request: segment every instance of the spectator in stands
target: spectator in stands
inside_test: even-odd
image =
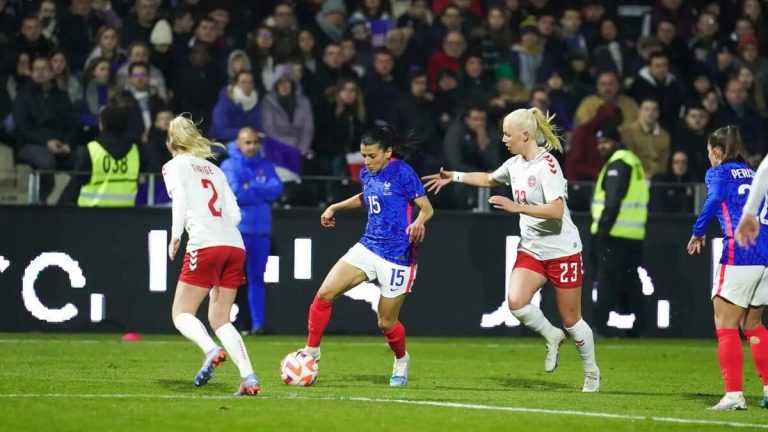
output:
[[[19,144],[17,155],[20,162],[30,164],[34,169],[51,170],[71,164],[70,154],[73,149],[72,140],[76,132],[77,122],[74,108],[66,94],[54,85],[50,61],[45,57],[37,57],[32,64],[31,82],[21,90],[14,101],[13,114],[16,134]],[[53,188],[53,177],[45,174],[41,177],[40,190],[40,198],[44,203]]]
[[[764,119],[768,116],[768,108],[766,105],[766,97],[763,83],[757,81],[753,70],[749,66],[743,65],[739,67],[737,77],[742,83],[747,91],[748,97],[747,102],[750,107],[757,111],[759,116]]]
[[[313,33],[307,29],[299,31],[297,40],[299,53],[299,57],[301,58],[306,70],[312,74],[314,74],[317,70],[318,61],[317,60],[319,56]]]
[[[604,103],[598,107],[594,116],[574,129],[571,138],[570,147],[566,156],[565,174],[568,180],[575,181],[595,181],[605,159],[597,152],[597,132],[604,129],[616,128],[617,125],[624,124],[623,110],[617,105],[612,103]]]
[[[265,92],[269,85],[274,79],[275,58],[273,54],[273,42],[272,31],[266,26],[259,26],[253,34],[251,40],[246,48],[252,64],[256,80],[255,86],[261,93]]]
[[[11,45],[19,52],[23,52],[28,54],[31,60],[43,56],[48,56],[53,48],[53,45],[42,34],[42,29],[39,18],[31,14],[23,19],[19,35]]]
[[[717,116],[713,126],[716,128],[730,124],[736,125],[741,133],[742,139],[746,149],[751,155],[764,155],[766,151],[765,134],[765,124],[758,114],[748,103],[748,93],[742,81],[737,78],[732,78],[727,82],[724,95],[726,102]]]
[[[454,5],[448,5],[443,9],[438,18],[428,30],[424,42],[424,47],[428,53],[433,53],[439,50],[443,45],[447,34],[453,32],[457,32],[463,34],[464,29],[463,24],[465,18],[462,11]]]
[[[165,101],[154,90],[150,85],[150,80],[149,75],[150,67],[148,63],[142,62],[134,62],[129,67],[129,79],[120,96],[123,103],[126,107],[130,108],[129,132],[135,140],[138,134],[142,143],[146,142],[147,137],[147,133],[151,127],[156,114],[160,111],[167,108]]]
[[[354,58],[360,66],[362,70],[360,77],[365,74],[365,68],[370,66],[373,60],[374,48],[372,44],[372,33],[365,20],[358,19],[349,21],[342,43],[344,45],[347,40],[351,42],[355,53]],[[352,67],[351,63],[349,66]]]
[[[10,43],[19,28],[19,22],[14,9],[6,0],[0,0],[0,45],[6,45]]]
[[[13,102],[20,91],[30,80],[31,74],[31,64],[32,62],[28,53],[24,52],[21,52],[16,55],[9,55],[9,61],[12,65],[11,67],[15,72],[8,77],[5,87],[8,93],[10,101]]]
[[[529,90],[533,88],[536,83],[543,83],[550,77],[555,70],[555,61],[543,47],[540,37],[541,34],[535,22],[527,20],[522,23],[520,31],[521,38],[519,43],[514,45],[510,54],[510,62],[513,68],[518,74],[518,80]]]
[[[584,98],[575,113],[573,123],[574,128],[586,123],[592,119],[598,112],[598,108],[604,104],[613,104],[619,107],[624,115],[622,126],[627,126],[637,118],[638,106],[633,98],[620,94],[620,86],[618,78],[616,74],[612,72],[605,72],[598,75],[597,82],[596,94]],[[597,129],[593,130],[596,134]]]
[[[326,96],[328,89],[333,88],[341,77],[350,76],[354,75],[351,69],[343,64],[342,53],[341,46],[335,43],[330,43],[325,46],[321,63],[319,63],[312,83],[313,87],[310,93],[310,97],[315,108],[317,110],[317,105],[321,103]]]
[[[66,54],[73,71],[79,72],[83,70],[93,42],[93,37],[104,24],[103,20],[98,17],[91,7],[92,0],[73,0],[68,10],[62,14],[60,25],[59,40],[60,46]]]
[[[691,36],[693,29],[695,17],[690,6],[686,4],[681,0],[660,0],[653,5],[651,13],[652,24],[655,28],[663,21],[667,21],[673,23],[677,29],[679,36],[683,39],[687,39]]]
[[[713,78],[716,87],[720,89],[725,88],[727,81],[733,76],[738,74],[737,61],[727,46],[722,46],[714,55],[713,61],[708,65],[710,74]]]
[[[495,91],[489,103],[488,110],[488,117],[491,123],[500,125],[503,118],[516,107],[526,102],[529,98],[529,92],[520,82],[515,79],[515,74],[509,63],[501,63],[496,66],[495,76],[496,82]]]
[[[55,45],[59,42],[57,37],[59,32],[57,8],[56,2],[53,0],[43,0],[39,2],[39,6],[36,15],[40,21],[43,35],[45,37]]]
[[[362,79],[366,74],[366,68],[363,64],[363,62],[357,52],[357,45],[354,40],[350,37],[342,39],[341,43],[340,43],[342,55],[342,61],[345,66],[349,68],[355,73],[357,77]],[[362,27],[363,26],[358,26],[355,28]]]
[[[213,45],[217,51],[229,52],[235,46],[242,46],[246,39],[246,36],[241,37],[233,33],[232,26],[230,26],[231,20],[231,13],[229,7],[223,2],[213,2],[208,12],[207,17],[214,21],[215,24],[217,37]]]
[[[711,90],[714,90],[713,84],[707,71],[703,68],[695,68],[688,73],[691,78],[689,81],[690,84],[686,92],[686,106],[696,105],[701,103],[701,99]]]
[[[112,27],[104,26],[99,29],[95,39],[96,45],[87,58],[84,65],[85,69],[88,69],[91,61],[98,58],[109,60],[112,77],[117,74],[119,67],[123,65],[126,60],[125,52],[120,47],[118,33],[116,29]]]
[[[396,81],[393,74],[394,66],[394,59],[391,53],[385,48],[380,48],[375,52],[371,69],[364,78],[362,84],[363,91],[366,96],[366,110],[369,121],[380,126],[393,123],[395,116],[394,110],[401,95],[401,83]]]
[[[163,19],[157,21],[150,35],[150,40],[151,52],[150,54],[151,64],[159,70],[164,78],[168,76],[169,80],[175,75],[175,59],[171,49],[173,36],[171,27],[167,20]],[[169,93],[167,88],[166,93]]]
[[[659,173],[666,173],[670,151],[670,134],[659,124],[659,103],[652,99],[642,99],[637,120],[628,126],[620,128],[622,143],[642,161],[645,174],[648,179]]]
[[[675,22],[667,19],[663,19],[657,22],[655,36],[662,45],[662,52],[667,55],[672,72],[684,81],[690,77],[690,66],[695,62],[686,44],[677,34],[677,30]]]
[[[248,71],[242,71],[235,76],[225,93],[219,94],[219,99],[213,110],[210,134],[212,138],[227,142],[236,139],[239,130],[245,127],[260,128],[262,124],[258,107],[259,95],[255,88],[254,78],[252,73]]]
[[[277,62],[282,63],[299,54],[298,49],[298,34],[295,28],[295,22],[293,8],[291,4],[285,1],[280,1],[275,6],[273,12],[272,19],[274,23],[272,27],[273,43],[273,52]]]
[[[51,52],[50,59],[53,75],[53,79],[54,85],[67,94],[73,106],[78,105],[82,99],[82,87],[76,78],[71,74],[67,58],[62,50],[55,49]]]
[[[384,46],[386,34],[394,27],[394,21],[390,14],[388,0],[365,0],[358,3],[360,7],[350,15],[350,20],[360,19],[365,21],[367,27],[371,29],[371,41],[373,48],[380,48]]]
[[[139,41],[132,44],[128,49],[128,55],[127,62],[118,69],[116,76],[116,82],[117,88],[122,90],[130,79],[129,72],[130,66],[135,63],[145,63],[149,69],[149,85],[157,95],[167,102],[168,96],[166,84],[163,74],[159,69],[149,63],[150,55],[150,49],[147,43]]]
[[[688,42],[688,46],[692,53],[695,60],[701,63],[707,63],[708,59],[721,48],[721,43],[718,37],[719,26],[716,17],[712,14],[708,12],[703,12],[699,14],[695,34]],[[685,32],[678,25],[678,30],[682,39],[686,37]]]
[[[324,50],[326,46],[331,43],[338,43],[341,41],[345,27],[347,12],[345,4],[343,0],[326,0],[323,4],[321,9],[317,14],[311,30],[315,38],[316,44],[320,50]]]
[[[423,49],[414,38],[408,36],[409,31],[405,29],[393,29],[388,32],[385,42],[385,47],[393,56],[395,64],[392,72],[396,80],[401,83],[405,83],[407,77],[412,67],[419,68],[423,70],[426,64],[427,58],[426,54]]]
[[[763,83],[768,83],[768,59],[760,55],[758,43],[756,38],[751,34],[749,35],[745,35],[740,38],[737,47],[737,56],[742,65],[750,66],[756,73],[757,80]]]
[[[710,116],[707,110],[700,104],[692,105],[687,108],[685,118],[677,123],[676,127],[672,130],[671,140],[673,147],[673,151],[682,151],[686,156],[687,171],[693,179],[693,181],[702,182],[705,174],[710,165],[707,154],[707,141],[708,137]]]
[[[243,50],[236,49],[231,52],[229,56],[227,69],[228,77],[231,81],[240,72],[244,71],[251,72],[253,71],[252,64],[250,59],[246,52]]]
[[[425,71],[417,69],[410,74],[408,80],[409,90],[398,102],[396,113],[396,125],[399,130],[410,131],[423,142],[423,152],[419,161],[414,164],[418,171],[420,167],[425,172],[433,172],[440,167],[442,159],[442,133],[437,113],[434,106],[434,96],[427,91],[427,79]]]
[[[271,212],[271,204],[283,194],[283,185],[276,173],[275,166],[262,156],[260,139],[255,130],[244,127],[238,134],[236,143],[229,146],[229,158],[223,162],[221,167],[234,194],[242,216],[241,222],[238,227],[242,234],[246,252],[246,270],[248,285],[248,301],[251,319],[250,334],[258,334],[263,332],[265,323],[266,291],[263,277],[270,252],[270,235],[272,227]]]
[[[156,22],[159,3],[157,0],[135,0],[133,11],[125,18],[123,26],[121,29],[121,35],[120,39],[123,47],[127,47],[135,42],[141,41],[148,44],[152,28]]]
[[[438,74],[444,70],[448,70],[456,74],[460,71],[460,60],[466,49],[466,42],[464,37],[460,32],[452,31],[447,33],[443,41],[442,48],[432,54],[429,60],[427,68],[427,73],[430,84],[430,88],[436,91],[438,86]]]
[[[477,53],[470,53],[464,56],[458,86],[459,99],[462,106],[457,108],[463,111],[467,105],[480,105],[487,106],[494,93],[495,82],[491,76],[485,74],[481,55]]]
[[[652,180],[651,194],[650,198],[649,211],[653,212],[674,213],[687,213],[689,214],[694,212],[694,191],[692,183],[702,181],[702,179],[693,176],[689,169],[689,159],[686,153],[682,150],[678,150],[673,152],[667,173],[656,174]]]
[[[79,111],[80,135],[77,142],[86,143],[93,139],[98,132],[98,114],[103,108],[109,104],[110,99],[114,96],[115,90],[109,60],[100,58],[94,58],[90,63],[84,74],[84,92],[82,96],[82,102]]]
[[[464,116],[455,118],[446,131],[443,145],[447,163],[451,170],[467,172],[489,172],[498,167],[501,163],[500,155],[501,137],[496,126],[491,124],[487,120],[487,109],[483,106],[470,106]],[[463,208],[474,207],[476,195],[470,192],[469,188],[460,188],[455,188],[458,205]]]
[[[660,108],[660,114],[659,121],[664,128],[668,128],[676,122],[680,117],[681,108],[684,101],[681,84],[669,70],[669,59],[664,53],[657,53],[650,56],[649,65],[639,71],[630,90],[630,94],[637,100],[653,99],[659,102]]]
[[[765,16],[762,3],[758,0],[744,0],[741,5],[742,8],[741,13],[741,17],[748,20],[752,26],[755,36],[763,47],[768,45],[768,29],[766,26],[766,16]]]
[[[346,152],[359,152],[359,143],[367,123],[364,99],[356,80],[352,77],[347,76],[339,79],[336,86],[331,89],[329,96],[315,111],[315,120],[316,130],[313,148],[325,174],[337,176],[347,176]]]
[[[315,130],[314,117],[309,100],[303,93],[302,89],[294,74],[292,65],[286,63],[277,66],[275,72],[275,81],[271,89],[266,95],[260,105],[262,130],[266,135],[299,149],[303,157],[309,157],[313,154],[311,147]]]
[[[144,165],[139,145],[127,133],[130,115],[126,108],[110,106],[103,109],[99,114],[99,135],[85,146],[79,148],[74,167],[75,171],[89,173],[89,175],[73,175],[60,199],[60,203],[74,203],[75,198],[79,207],[134,207],[138,188],[139,174]]]
[[[92,9],[97,17],[103,21],[105,25],[118,29],[122,27],[123,20],[118,14],[112,6],[111,0],[92,0]]]
[[[175,87],[174,112],[188,112],[192,114],[192,118],[201,122],[200,126],[203,131],[207,131],[210,126],[211,113],[218,100],[220,91],[227,83],[226,75],[213,63],[207,46],[203,44],[198,44],[190,47],[189,66],[181,69]]]
[[[702,106],[706,109],[713,124],[716,124],[723,111],[723,102],[718,91],[714,88],[705,92],[701,97],[700,101]]]
[[[590,54],[585,37],[581,33],[581,29],[582,21],[580,8],[577,6],[565,6],[560,17],[560,37],[565,45],[567,50],[568,54],[578,53],[586,57]]]
[[[593,63],[595,67],[595,72],[599,75],[605,72],[612,72],[618,76],[622,76],[626,67],[630,54],[628,49],[622,42],[619,36],[619,31],[616,22],[612,18],[607,18],[601,21],[598,35],[594,43],[592,54]]]
[[[581,28],[581,32],[586,39],[589,47],[593,47],[596,46],[596,42],[599,38],[602,30],[602,22],[608,19],[605,6],[602,0],[584,0],[582,4],[581,14],[584,21]]]
[[[496,64],[505,61],[513,39],[512,31],[501,7],[496,6],[488,9],[487,15],[481,27],[474,29],[470,37],[470,45],[472,50],[480,53],[483,63],[483,69],[489,75],[494,73]]]
[[[146,162],[146,171],[152,173],[160,173],[163,167],[172,157],[166,145],[170,123],[174,116],[173,112],[167,109],[162,109],[156,113],[153,124],[148,133],[148,138],[146,144],[140,148]]]

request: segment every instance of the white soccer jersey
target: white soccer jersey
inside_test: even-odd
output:
[[[567,183],[558,162],[548,151],[543,151],[532,160],[527,162],[519,155],[511,157],[491,175],[497,181],[511,186],[513,199],[520,204],[542,205],[560,198],[567,199]],[[551,219],[543,219],[520,214],[520,223],[521,241],[519,249],[541,260],[546,260],[574,255],[582,250],[582,246],[578,230],[572,221],[567,204],[564,201],[564,212],[561,220]]]
[[[242,218],[234,195],[223,172],[215,165],[203,159],[188,155],[178,155],[163,166],[162,172],[168,193],[172,200],[172,210],[173,216],[172,237],[180,237],[185,228],[189,236],[187,247],[188,251],[214,246],[230,246],[244,248],[243,240],[237,226]]]

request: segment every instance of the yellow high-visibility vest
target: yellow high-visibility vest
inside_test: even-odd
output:
[[[615,152],[601,169],[595,186],[591,209],[592,218],[591,233],[595,234],[598,229],[598,223],[605,207],[606,192],[603,188],[603,181],[608,165],[619,159],[631,167],[630,183],[626,195],[622,200],[620,210],[616,220],[609,233],[610,237],[615,237],[636,240],[641,240],[645,238],[645,227],[648,215],[649,189],[640,159],[630,151],[623,148]]]
[[[115,159],[98,141],[90,141],[87,146],[91,161],[91,175],[89,183],[81,187],[78,203],[79,207],[134,207],[137,192],[140,163],[139,151],[136,144],[132,144],[130,151],[122,159]]]

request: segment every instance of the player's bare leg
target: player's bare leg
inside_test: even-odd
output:
[[[395,387],[405,386],[408,382],[408,374],[410,357],[406,350],[406,335],[404,326],[398,319],[401,308],[405,300],[406,295],[402,294],[394,298],[388,298],[381,295],[378,305],[378,326],[387,339],[387,341],[395,356],[392,373],[390,379],[390,386]]]
[[[525,268],[515,268],[512,273],[508,293],[508,305],[512,314],[528,328],[544,337],[547,342],[547,350],[544,365],[545,372],[553,372],[557,366],[559,355],[559,347],[565,339],[565,333],[551,324],[544,315],[540,308],[530,303],[534,295],[547,281],[547,278],[539,273]]]
[[[763,311],[764,307],[749,307],[741,325],[750,347],[754,363],[763,384],[763,396],[758,404],[762,408],[768,408],[768,332],[762,322]]]
[[[715,326],[718,339],[718,357],[725,386],[726,393],[719,403],[708,409],[717,411],[728,410],[746,410],[746,403],[743,394],[742,382],[743,360],[742,342],[739,333],[739,327],[746,313],[744,308],[731,303],[717,295],[713,300]]]
[[[200,305],[209,294],[209,289],[188,284],[180,281],[176,288],[172,309],[172,316],[175,327],[188,339],[195,343],[203,352],[205,356],[204,363],[194,380],[195,386],[201,386],[207,383],[213,375],[214,369],[226,360],[227,356],[226,352],[213,341],[204,325],[195,315]]]
[[[583,392],[599,392],[600,386],[601,374],[596,362],[593,333],[591,328],[583,319],[581,313],[581,287],[577,288],[555,288],[557,306],[562,322],[571,336],[582,360],[583,364],[584,376]]]
[[[257,395],[261,389],[258,379],[254,373],[248,353],[240,334],[230,321],[230,314],[237,292],[237,288],[229,288],[215,287],[211,290],[209,304],[209,321],[217,336],[240,371],[240,385],[235,396],[250,396]]]
[[[327,275],[310,307],[308,322],[308,338],[306,346],[303,350],[317,361],[321,358],[320,343],[326,327],[330,319],[333,301],[347,291],[367,280],[366,273],[344,261],[338,261]]]

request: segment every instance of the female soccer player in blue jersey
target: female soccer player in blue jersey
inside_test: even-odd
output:
[[[768,336],[760,321],[765,300],[759,297],[767,289],[768,279],[768,237],[759,239],[757,248],[744,248],[735,241],[734,230],[742,215],[742,211],[755,173],[746,162],[747,155],[743,148],[738,127],[730,125],[716,130],[710,137],[708,143],[708,154],[712,167],[707,172],[705,180],[708,188],[708,196],[693,228],[693,234],[687,246],[689,254],[699,253],[704,245],[706,229],[712,219],[716,216],[723,231],[723,253],[713,281],[712,294],[716,332],[718,340],[718,356],[726,391],[725,396],[711,410],[742,410],[747,408],[742,390],[743,353],[739,329],[741,324],[748,339],[768,342]],[[768,397],[768,354],[765,343],[751,350],[756,368],[763,378],[765,386],[764,391]]]
[[[406,294],[410,292],[416,275],[416,247],[425,237],[425,224],[434,213],[418,175],[406,162],[393,158],[393,154],[407,155],[410,144],[407,139],[399,136],[389,127],[368,130],[362,137],[360,147],[365,166],[361,171],[362,192],[344,201],[330,205],[321,216],[321,225],[330,229],[335,226],[336,212],[366,207],[368,214],[368,221],[362,238],[332,268],[318,291],[309,311],[307,344],[303,350],[318,361],[320,357],[320,342],[330,318],[333,301],[345,292],[366,281],[374,281],[380,287],[380,299],[378,305],[378,325],[395,355],[393,370],[389,385],[395,387],[407,385],[410,358],[406,350],[404,325],[397,319]],[[413,203],[420,208],[417,219],[412,220]]]

